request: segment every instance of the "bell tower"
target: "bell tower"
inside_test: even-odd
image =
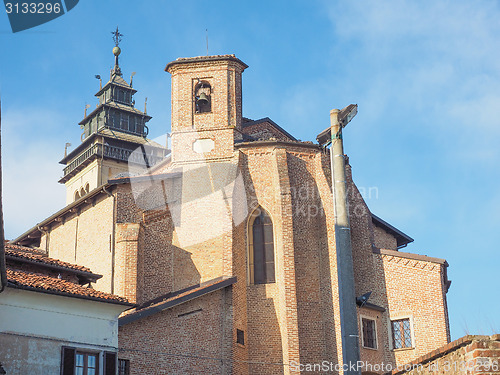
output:
[[[121,52],[119,45],[122,35],[117,28],[113,35],[115,46],[112,51],[115,58],[114,67],[111,71],[109,80],[103,87],[100,75],[95,76],[100,80],[100,89],[95,95],[99,100],[95,109],[88,115],[86,107],[84,118],[79,124],[83,131],[80,144],[59,162],[64,165],[64,176],[58,181],[65,184],[67,189],[67,204],[80,199],[92,190],[106,184],[108,180],[120,176],[144,172],[145,167],[150,167],[163,159],[166,153],[166,148],[146,138],[149,130],[146,124],[151,118],[146,112],[146,108],[142,111],[136,108],[133,96],[137,91],[132,86],[132,75],[129,83],[124,79],[119,63],[119,56]]]
[[[248,66],[233,55],[217,55],[189,58],[179,58],[167,64],[165,70],[172,75],[172,161],[175,163],[194,162],[202,160],[215,160],[233,157],[234,141],[242,138],[241,132],[242,110],[242,73]]]

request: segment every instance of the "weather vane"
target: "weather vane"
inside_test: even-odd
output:
[[[116,30],[110,33],[114,34],[113,35],[113,39],[115,43],[115,46],[118,47],[120,42],[121,42],[123,36],[124,35],[119,32],[118,25],[116,29]]]

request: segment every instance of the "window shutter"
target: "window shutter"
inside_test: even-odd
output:
[[[105,352],[104,357],[104,375],[116,375],[116,357],[117,359],[116,353],[112,352]]]
[[[63,347],[62,346],[61,365],[61,375],[74,375],[75,361],[75,352],[76,352],[75,348]]]

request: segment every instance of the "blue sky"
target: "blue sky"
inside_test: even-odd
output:
[[[257,119],[268,116],[298,138],[312,141],[329,123],[329,110],[357,102],[360,112],[345,130],[345,149],[350,158],[355,181],[360,188],[379,192],[365,198],[371,210],[416,240],[404,250],[447,259],[452,286],[448,295],[453,340],[467,334],[489,334],[500,331],[498,291],[500,202],[500,4],[496,1],[274,1],[270,2],[170,1],[86,0],[64,16],[33,29],[12,35],[6,14],[0,17],[0,91],[2,95],[4,194],[6,236],[12,239],[65,205],[65,189],[56,182],[62,174],[61,160],[66,142],[78,145],[85,104],[96,105],[94,94],[98,89],[97,73],[106,79],[113,62],[111,32],[118,24],[124,36],[120,62],[126,79],[133,70],[138,108],[147,95],[152,138],[167,133],[170,127],[170,76],[162,70],[168,61],[206,54],[205,29],[209,32],[209,54],[234,53],[250,66],[244,73],[244,116]]]

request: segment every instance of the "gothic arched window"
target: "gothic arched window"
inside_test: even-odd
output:
[[[250,255],[249,259],[250,277],[251,282],[255,284],[274,283],[275,279],[274,252],[274,246],[273,225],[269,214],[261,208],[258,208],[250,218],[250,222],[249,235]]]

